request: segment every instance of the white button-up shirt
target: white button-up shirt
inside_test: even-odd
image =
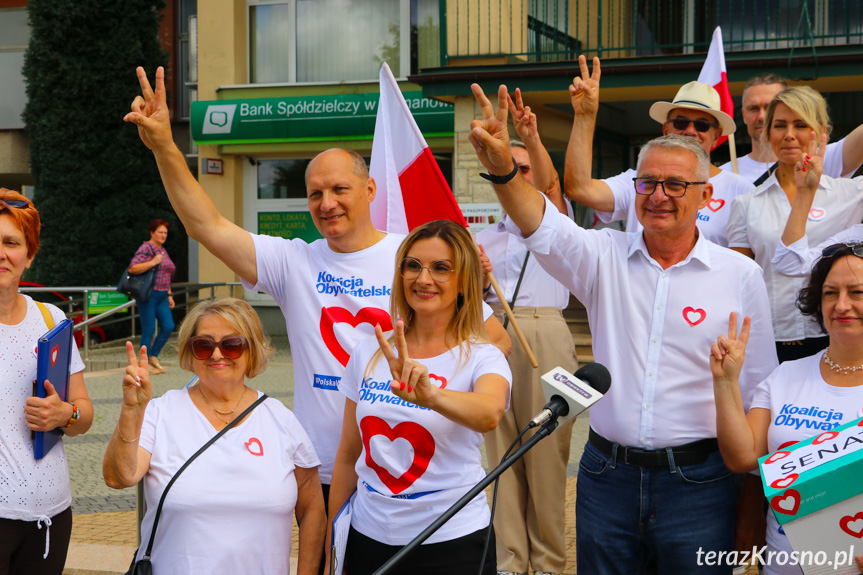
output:
[[[612,384],[606,396],[591,408],[591,427],[607,439],[626,445],[653,449],[669,447],[716,436],[713,384],[709,361],[710,346],[720,334],[727,334],[730,311],[737,312],[740,326],[744,316],[752,316],[752,328],[740,383],[744,406],[748,409],[755,387],[778,365],[765,287],[759,267],[749,259],[700,237],[686,259],[664,270],[649,254],[641,235],[610,230],[584,230],[563,216],[547,201],[541,227],[524,241],[543,268],[564,285],[586,306],[593,340],[594,357],[611,372]],[[520,231],[510,222],[506,229],[522,238]]]
[[[812,267],[820,257],[823,249],[839,243],[848,244],[863,243],[863,224],[857,224],[831,237],[810,249],[808,239],[805,235],[787,247],[780,241],[772,262],[777,273],[793,277],[805,277],[809,275]]]
[[[785,276],[777,273],[772,262],[791,211],[791,205],[774,174],[759,187],[737,198],[733,203],[728,223],[728,235],[729,247],[749,248],[753,251],[756,261],[764,269],[764,277],[770,299],[774,330],[777,341],[793,341],[825,335],[816,321],[801,314],[795,305],[797,294],[804,285],[804,280]],[[863,178],[847,179],[835,179],[822,175],[806,225],[806,235],[811,243],[818,244],[835,234],[860,222],[863,217]]]
[[[508,233],[505,225],[506,215],[498,224],[487,227],[476,235],[477,243],[482,245],[494,268],[493,272],[508,302],[512,302],[512,297],[528,251],[523,242],[518,238]],[[556,307],[564,310],[569,302],[569,290],[550,276],[540,266],[534,257],[529,257],[527,263],[515,306],[544,307]],[[485,298],[487,303],[501,305],[495,291],[491,289]]]

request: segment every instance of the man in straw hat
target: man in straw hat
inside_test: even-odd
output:
[[[566,156],[564,191],[570,199],[596,210],[600,221],[607,223],[626,219],[626,230],[633,233],[642,230],[634,212],[635,200],[632,179],[637,174],[631,169],[605,180],[591,179],[592,143],[598,109],[600,68],[599,59],[595,57],[593,75],[589,74],[585,58],[581,56],[579,60],[583,75],[574,79],[569,91],[575,116]],[[720,110],[720,97],[714,88],[706,84],[694,81],[680,87],[672,102],[655,102],[650,109],[650,117],[661,124],[663,135],[676,134],[695,138],[709,155],[721,137],[735,132],[735,124],[732,118]],[[698,212],[698,227],[706,238],[722,246],[727,246],[726,225],[731,204],[735,197],[753,188],[752,182],[730,171],[722,170],[710,164],[709,182],[713,185],[713,195],[708,204]]]

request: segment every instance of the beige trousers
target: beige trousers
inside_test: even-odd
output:
[[[497,569],[526,574],[529,570],[562,573],[566,562],[564,528],[566,471],[569,455],[572,425],[572,421],[542,440],[501,476],[494,522],[497,547]],[[533,369],[511,326],[506,327],[514,344],[508,361],[512,371],[513,379],[510,407],[495,430],[484,435],[490,468],[496,466],[506,450],[518,434],[546,404],[539,376],[558,366],[573,373],[578,367],[571,334],[559,308],[550,307],[516,307],[514,311],[519,324],[539,363],[539,369]],[[503,323],[503,311],[495,307],[495,315]],[[533,430],[521,439],[522,444],[533,435]]]

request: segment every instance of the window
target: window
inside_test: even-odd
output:
[[[30,38],[30,31],[27,12],[25,8],[14,8],[10,9],[0,9],[0,76],[3,80],[0,84],[0,129],[19,129],[24,128],[22,115],[26,102],[25,83],[22,70],[24,62],[24,54]]]
[[[190,119],[191,102],[197,100],[197,4],[196,0],[181,0],[177,9],[178,49],[178,106],[180,119]]]
[[[431,61],[437,40],[439,15],[436,1],[423,0],[247,0],[249,33],[249,83],[266,83],[376,81],[382,62],[387,62],[396,77],[403,77],[410,73],[411,64],[417,60],[417,34],[424,51],[420,58],[421,65]],[[422,31],[415,35],[411,34],[411,28]]]
[[[305,159],[299,160],[282,159],[278,160],[257,160],[257,198],[262,200],[267,199],[300,199],[305,200],[306,196],[305,181],[305,170],[311,160]]]

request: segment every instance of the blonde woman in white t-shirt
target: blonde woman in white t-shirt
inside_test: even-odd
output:
[[[155,573],[162,575],[259,573],[266,575],[289,575],[293,516],[299,524],[298,574],[312,575],[318,572],[326,520],[317,469],[320,463],[310,441],[292,412],[276,399],[268,398],[193,461],[168,491],[156,533],[151,559]],[[137,357],[131,343],[127,342],[128,365],[123,382],[123,400],[120,416],[103,461],[103,474],[108,487],[128,488],[143,480],[147,511],[141,526],[142,542],[149,541],[159,500],[172,475],[203,445],[262,395],[244,382],[264,371],[271,348],[255,311],[243,300],[227,298],[197,304],[182,324],[178,336],[180,366],[197,374],[200,383],[153,399],[146,348],[142,346]],[[137,560],[142,558],[146,545],[139,549]]]
[[[503,353],[488,341],[482,319],[482,275],[478,253],[467,229],[453,222],[439,220],[420,226],[405,239],[397,252],[390,313],[399,321],[388,340],[378,325],[375,337],[357,345],[338,388],[347,396],[343,429],[335,466],[328,505],[333,517],[356,489],[344,567],[350,575],[373,573],[484,476],[479,449],[483,433],[495,428],[508,405],[511,375]],[[476,574],[485,556],[484,574],[496,573],[494,540],[483,555],[483,546],[490,516],[485,497],[481,494],[390,572],[410,574]]]
[[[35,349],[38,338],[47,332],[49,319],[55,325],[66,318],[62,311],[47,304],[43,312],[30,297],[17,293],[22,274],[30,267],[39,248],[40,217],[32,202],[17,192],[0,187],[0,383],[0,463],[0,573],[23,573],[35,575],[61,575],[64,565],[72,528],[71,492],[66,457],[61,440],[40,459],[35,459],[30,431],[50,431],[58,429],[71,436],[86,432],[92,423],[93,409],[84,383],[82,362],[76,346],[72,345],[71,374],[66,402],[62,401],[50,381],[44,382],[47,393],[45,398],[32,397],[37,368]]]

